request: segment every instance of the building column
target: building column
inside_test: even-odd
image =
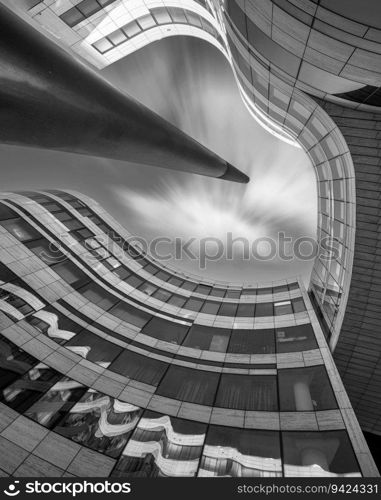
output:
[[[314,411],[314,408],[312,400],[309,386],[309,382],[306,376],[294,383],[294,396],[296,411]]]
[[[324,470],[329,472],[329,465],[325,453],[320,449],[310,447],[312,448],[306,448],[302,450],[301,454],[302,466],[311,466],[316,465],[320,466]]]

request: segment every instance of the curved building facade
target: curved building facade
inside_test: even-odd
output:
[[[357,416],[363,429],[377,434],[381,433],[381,400],[379,390],[381,375],[379,328],[381,321],[380,293],[381,289],[379,219],[381,114],[380,116],[381,43],[380,6],[377,0],[367,0],[361,3],[341,0],[330,1],[300,0],[205,0],[166,0],[160,3],[153,0],[65,0],[22,0],[15,7],[12,2],[2,1],[57,43],[97,68],[101,69],[149,43],[167,36],[187,35],[200,37],[217,47],[230,62],[243,100],[253,117],[274,135],[305,150],[310,158],[316,174],[319,205],[318,239],[321,243],[334,241],[338,252],[334,259],[316,259],[308,292]],[[176,297],[174,304],[165,302],[163,312],[174,306],[184,310],[182,300]],[[146,300],[148,304],[162,297],[156,288]],[[196,303],[212,312],[217,305]],[[224,328],[225,322],[218,318],[216,326]]]
[[[328,338],[342,377],[363,428],[370,432],[381,434],[380,361],[380,342],[376,330],[381,322],[380,289],[379,195],[380,191],[380,133],[381,37],[380,8],[378,0],[355,1],[275,0],[199,0],[168,0],[159,3],[154,0],[65,0],[61,2],[26,0],[20,3],[18,13],[36,25],[48,36],[94,66],[101,69],[153,41],[172,35],[187,35],[200,37],[216,46],[230,62],[243,100],[253,117],[269,131],[281,139],[303,148],[309,156],[316,174],[319,205],[318,239],[320,243],[335,241],[337,256],[331,259],[316,259],[309,291]]]
[[[3,193],[0,203],[0,251],[1,263],[0,304],[1,332],[0,397],[1,401],[0,468],[5,474],[24,476],[58,475],[136,477],[214,477],[377,476],[377,472],[307,293],[297,278],[258,285],[230,286],[226,283],[204,282],[172,271],[139,252],[128,242],[131,236],[94,201],[75,192],[37,192]]]

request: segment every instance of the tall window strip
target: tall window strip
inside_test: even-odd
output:
[[[93,46],[99,53],[104,54],[144,31],[156,26],[172,24],[184,24],[193,26],[206,31],[218,39],[219,35],[213,26],[207,21],[200,16],[192,12],[185,11],[184,9],[173,7],[166,8],[161,7],[151,9],[149,14],[132,21],[94,43]]]
[[[75,6],[65,12],[59,16],[69,27],[73,27],[77,25],[83,21],[89,18],[109,5],[116,2],[118,0],[83,0]]]

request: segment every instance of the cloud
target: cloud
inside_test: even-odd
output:
[[[197,176],[188,176],[184,178],[167,178],[153,188],[140,191],[114,186],[113,191],[120,203],[132,213],[136,224],[150,230],[154,236],[161,232],[163,236],[188,238],[193,237],[198,239],[209,237],[224,239],[227,233],[231,233],[236,237],[244,237],[251,241],[263,237],[274,237],[279,231],[283,231],[296,238],[300,236],[312,236],[316,225],[316,198],[310,194],[314,186],[314,180],[311,166],[303,153],[295,149],[290,153],[281,148],[265,158],[260,154],[253,158],[248,173],[252,179],[249,184],[243,185]]]
[[[117,187],[113,189],[118,199],[135,218],[134,222],[156,236],[159,231],[170,237],[176,236],[201,238],[208,237],[224,238],[229,231],[236,237],[242,236],[251,241],[259,237],[275,236],[279,231],[284,231],[296,238],[302,235],[313,236],[316,230],[316,180],[310,161],[303,151],[286,144],[271,135],[256,123],[243,105],[228,65],[220,54],[211,48],[199,43],[201,49],[196,52],[192,48],[197,42],[179,38],[176,52],[170,42],[147,52],[146,61],[137,57],[133,65],[139,69],[138,74],[128,70],[128,61],[114,74],[120,84],[127,79],[129,91],[164,117],[239,168],[250,176],[251,181],[247,186],[198,176],[163,176],[163,181],[152,186],[147,178],[147,186],[142,190]],[[155,73],[155,79],[147,77]]]
[[[124,187],[120,184],[111,186],[116,201],[122,206],[130,227],[137,233],[149,238],[159,236],[201,239],[207,237],[226,239],[227,233],[232,233],[234,238],[243,237],[251,242],[260,237],[275,237],[280,230],[296,239],[300,236],[315,236],[317,207],[316,180],[310,161],[303,151],[281,142],[259,126],[249,114],[240,97],[228,63],[215,49],[200,41],[180,36],[174,45],[173,40],[165,40],[144,49],[106,70],[107,76],[139,100],[250,176],[251,181],[247,186],[194,175],[166,173],[145,178],[142,183]],[[256,278],[270,280],[311,271],[311,264],[292,262],[255,263],[249,266],[240,260],[240,250],[235,247],[235,261],[211,263],[206,270],[207,275],[236,281]],[[187,262],[180,263],[185,269]]]

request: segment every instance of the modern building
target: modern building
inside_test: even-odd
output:
[[[38,192],[3,193],[0,202],[0,412],[0,469],[3,474],[18,476],[45,476],[54,475],[132,477],[180,476],[185,477],[375,476],[379,475],[339,375],[324,334],[303,284],[295,278],[259,285],[232,286],[227,283],[201,281],[165,267],[133,248],[130,234],[89,197],[74,192],[48,191]]]
[[[371,433],[381,435],[381,397],[379,389],[381,381],[381,343],[378,331],[381,320],[380,192],[381,188],[380,161],[381,121],[380,116],[381,54],[381,8],[379,0],[364,0],[360,3],[353,0],[199,0],[60,0],[24,0],[17,3],[1,0],[35,27],[70,53],[97,68],[101,69],[149,43],[167,36],[180,35],[197,36],[211,43],[225,55],[231,65],[243,100],[253,117],[277,137],[305,150],[310,158],[316,174],[319,199],[318,237],[320,242],[334,241],[339,254],[329,261],[316,259],[307,297],[302,291],[307,309],[311,301],[362,429]]]

